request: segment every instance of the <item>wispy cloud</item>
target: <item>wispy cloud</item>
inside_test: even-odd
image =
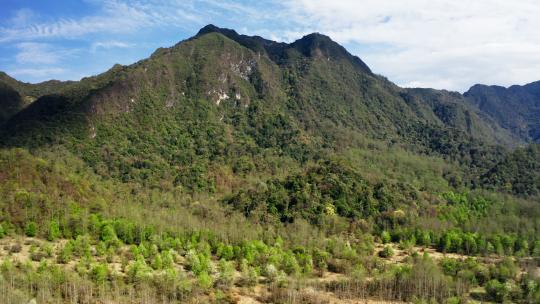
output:
[[[106,50],[114,48],[128,48],[136,46],[134,45],[136,44],[119,41],[113,40],[110,40],[106,41],[100,41],[92,43],[91,48],[91,52],[95,52],[99,49],[104,49]]]
[[[15,27],[22,27],[26,26],[36,19],[37,14],[32,10],[30,9],[24,8],[16,11],[13,16],[9,21],[8,19],[8,24],[9,24]]]
[[[28,76],[34,78],[39,78],[44,77],[50,79],[63,75],[67,71],[63,68],[55,67],[49,68],[31,68],[13,69],[8,71],[9,74],[16,77],[23,76]]]
[[[46,43],[26,42],[16,44],[17,49],[19,50],[15,57],[17,63],[22,64],[57,64],[60,60],[72,55],[77,52],[77,49],[67,49],[56,47],[50,44]]]
[[[156,23],[151,14],[142,10],[140,6],[130,5],[124,2],[111,0],[102,2],[101,10],[99,14],[85,17],[79,19],[63,18],[49,22],[45,22],[0,28],[0,42],[41,39],[48,38],[74,38],[83,36],[94,33],[106,32],[109,33],[123,33],[136,31],[141,28]]]

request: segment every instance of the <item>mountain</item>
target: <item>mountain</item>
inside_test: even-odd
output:
[[[5,123],[0,140],[6,146],[37,147],[61,143],[78,152],[93,167],[107,175],[120,176],[127,180],[161,179],[165,176],[176,176],[177,183],[190,173],[176,171],[178,161],[200,163],[204,172],[213,162],[222,163],[239,155],[251,156],[264,150],[277,155],[286,155],[302,162],[318,157],[323,151],[332,152],[361,145],[365,138],[396,144],[414,152],[440,156],[463,163],[477,176],[502,159],[503,147],[514,147],[520,140],[498,125],[495,120],[464,100],[459,93],[426,89],[404,89],[373,73],[365,63],[325,35],[314,33],[288,44],[238,34],[234,31],[209,25],[201,29],[197,35],[170,48],[160,48],[149,58],[128,66],[117,65],[100,75],[68,83],[50,81],[35,85],[23,84],[13,80],[11,86],[22,96],[41,96],[13,116]],[[120,169],[118,165],[127,161],[131,166]],[[148,152],[154,157],[146,160]]]
[[[0,72],[0,125],[1,125],[14,115],[19,112],[25,107],[40,97],[57,92],[62,88],[71,82],[64,82],[52,80],[43,82],[38,84],[33,84],[20,82],[3,72]]]
[[[264,108],[278,109],[300,129],[320,139],[335,138],[346,130],[362,133],[371,137],[389,139],[412,135],[410,131],[424,128],[453,129],[469,137],[483,140],[488,143],[512,144],[513,138],[473,109],[464,105],[459,94],[401,89],[382,77],[373,74],[364,62],[324,35],[310,34],[290,44],[273,42],[259,37],[250,37],[238,34],[234,31],[209,25],[200,30],[196,36],[171,48],[158,50],[148,59],[127,67],[118,66],[103,74],[69,85],[69,89],[58,96],[45,96],[31,107],[21,113],[8,124],[9,134],[22,134],[23,129],[29,132],[42,130],[42,124],[55,133],[62,126],[54,124],[58,119],[85,123],[86,134],[92,134],[92,120],[101,115],[109,116],[123,112],[131,112],[140,102],[141,93],[161,94],[166,109],[184,99],[204,99],[216,103],[215,110],[228,107],[218,105],[223,101],[235,101],[245,107],[260,102]],[[30,138],[24,134],[18,138]]]
[[[443,90],[401,88],[373,71],[360,59],[323,34],[313,33],[290,43],[279,43],[210,25],[201,29],[195,36],[168,48],[157,49],[150,57],[128,66],[116,65],[104,73],[74,82],[21,83],[2,73],[0,102],[4,121],[0,128],[0,235],[2,239],[0,282],[7,303],[28,303],[33,297],[40,301],[102,303],[162,302],[167,303],[339,303],[372,299],[390,301],[451,303],[510,300],[520,303],[532,303],[540,298],[540,282],[529,269],[532,261],[540,255],[539,148],[501,125],[500,121],[462,94]]]
[[[504,128],[510,130],[512,133],[526,141],[540,142],[540,81],[521,86],[515,85],[508,88],[497,86],[476,85],[470,88],[464,95],[469,103],[474,105],[487,114]]]

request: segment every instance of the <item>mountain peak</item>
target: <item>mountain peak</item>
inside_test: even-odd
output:
[[[212,33],[220,33],[226,36],[232,35],[230,36],[238,35],[238,33],[234,30],[225,28],[221,28],[212,24],[209,24],[200,29],[196,35],[196,37],[201,36],[205,34]]]
[[[341,59],[346,59],[351,61],[356,67],[365,72],[370,74],[372,73],[369,67],[359,58],[351,54],[341,45],[330,38],[330,37],[320,33],[315,32],[307,35],[289,45],[296,49],[304,55],[310,57],[318,55],[322,55],[326,57],[338,60]]]
[[[282,61],[287,55],[286,49],[295,49],[306,57],[313,57],[319,55],[334,59],[346,59],[351,61],[356,67],[365,72],[371,74],[370,68],[359,58],[349,53],[343,46],[332,40],[329,36],[316,32],[306,35],[290,44],[268,40],[259,36],[251,36],[239,34],[234,30],[225,28],[221,28],[212,24],[208,24],[199,30],[195,38],[211,33],[219,33],[256,52],[266,53],[272,60],[278,63]]]

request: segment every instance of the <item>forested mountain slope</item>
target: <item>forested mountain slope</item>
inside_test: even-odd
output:
[[[503,127],[509,130],[521,138],[528,141],[540,142],[540,81],[521,86],[515,85],[508,88],[497,86],[476,85],[470,88],[464,95],[470,103],[475,105],[494,119]]]
[[[36,146],[58,142],[82,145],[76,148],[88,152],[85,157],[95,165],[103,163],[104,144],[123,142],[131,136],[151,138],[157,141],[145,141],[158,163],[173,165],[175,161],[162,146],[174,148],[183,136],[189,148],[176,153],[191,153],[197,150],[205,150],[204,159],[226,158],[235,145],[250,141],[259,149],[278,149],[296,159],[304,160],[313,156],[320,149],[354,146],[357,139],[364,137],[394,142],[422,153],[435,153],[458,161],[477,162],[475,154],[477,150],[491,149],[495,143],[513,144],[517,141],[507,132],[463,103],[459,94],[426,90],[404,90],[372,72],[360,59],[349,54],[345,49],[322,34],[311,34],[291,44],[276,43],[261,38],[238,35],[233,31],[209,26],[202,29],[198,35],[171,48],[157,50],[150,58],[126,67],[116,66],[106,73],[65,86],[58,94],[43,96],[7,123],[2,136],[5,145]],[[114,157],[133,158],[143,157],[138,150],[133,156],[119,150]],[[225,148],[216,150],[218,141]]]
[[[374,72],[361,60],[323,34],[310,34],[288,45],[208,25],[200,33],[169,48],[159,48],[149,58],[128,66],[116,65],[104,73],[75,82],[49,82],[25,85],[3,74],[0,104],[7,104],[0,133],[0,235],[7,242],[0,254],[1,287],[14,302],[32,297],[84,303],[113,302],[194,302],[236,303],[238,294],[269,303],[314,303],[324,295],[339,298],[460,303],[469,299],[524,302],[540,301],[540,282],[531,269],[540,253],[538,193],[538,147],[514,148],[526,142],[459,93],[426,89],[402,89]],[[394,249],[405,256],[392,259]],[[319,292],[310,299],[307,289]]]

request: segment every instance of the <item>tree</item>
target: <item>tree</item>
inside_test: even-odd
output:
[[[61,236],[61,233],[59,225],[57,221],[56,220],[52,220],[49,225],[49,230],[47,238],[49,241],[53,241],[57,239]]]
[[[502,302],[506,299],[507,299],[509,292],[504,283],[501,283],[497,280],[495,279],[488,281],[485,287],[486,291],[487,294],[490,299],[497,302]]]
[[[198,285],[202,290],[206,290],[210,289],[213,285],[213,282],[214,284],[212,277],[205,271],[201,271],[197,276],[197,281]]]
[[[161,256],[159,253],[155,255],[153,260],[152,263],[152,268],[156,270],[162,269],[163,265],[163,261]]]
[[[389,232],[385,230],[381,234],[381,242],[384,244],[386,244],[390,242],[391,240],[391,236]]]
[[[105,283],[107,279],[109,274],[109,270],[107,264],[100,263],[93,266],[91,272],[92,278],[96,283],[101,284]]]
[[[28,222],[25,228],[25,234],[29,237],[35,237],[37,234],[37,225],[35,222],[31,221],[32,222]]]

